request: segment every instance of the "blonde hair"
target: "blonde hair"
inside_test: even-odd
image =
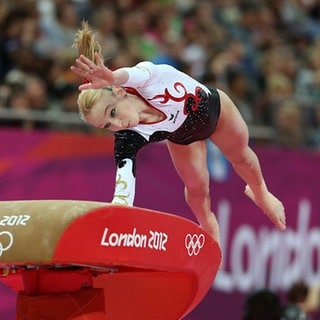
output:
[[[77,31],[73,46],[77,48],[79,55],[83,55],[96,63],[95,53],[101,54],[101,46],[92,30],[89,26],[88,21],[83,21],[81,30]],[[106,94],[107,94],[107,90],[103,89],[88,89],[83,91],[79,94],[78,101],[78,106],[81,117],[84,121],[94,105]]]
[[[86,89],[88,90],[84,90],[79,94],[77,102],[78,103],[78,107],[81,119],[86,121],[86,117],[90,112],[93,106],[106,94],[105,90],[101,89]]]

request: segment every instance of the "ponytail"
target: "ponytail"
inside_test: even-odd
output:
[[[96,35],[94,34],[87,21],[82,21],[82,29],[80,30],[76,33],[76,37],[73,44],[73,47],[77,48],[79,55],[83,55],[89,59],[95,62],[95,53],[97,53],[101,55],[101,46],[97,39],[96,40]]]
[[[79,55],[83,55],[96,63],[95,53],[101,54],[101,46],[92,30],[89,26],[88,21],[82,21],[82,29],[77,32],[73,45],[73,47],[77,48]],[[88,89],[83,91],[79,94],[78,101],[78,106],[81,118],[86,121],[86,117],[91,110],[94,105],[106,94],[106,90],[100,89]],[[86,79],[83,80],[86,81]]]

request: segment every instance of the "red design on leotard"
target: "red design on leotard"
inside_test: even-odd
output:
[[[200,94],[200,91],[203,91],[201,87],[197,86],[195,89],[195,93],[188,93],[187,90],[183,84],[179,82],[174,83],[174,88],[176,93],[180,93],[180,96],[175,96],[170,93],[168,89],[169,88],[166,88],[164,94],[161,94],[157,95],[150,99],[151,100],[162,98],[162,100],[158,102],[162,104],[166,104],[170,99],[176,102],[178,102],[185,101],[184,106],[184,114],[190,114],[197,111],[199,107],[199,105],[203,100],[203,95]],[[181,93],[181,88],[182,90],[182,96]]]

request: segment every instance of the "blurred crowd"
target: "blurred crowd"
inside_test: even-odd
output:
[[[150,60],[156,63],[168,63],[186,72],[201,81],[224,90],[232,97],[249,126],[272,128],[272,136],[255,140],[257,142],[291,148],[320,148],[320,0],[119,0],[115,1],[101,0],[1,0],[0,8],[0,110],[13,110],[18,114],[26,114],[31,111],[44,111],[48,114],[77,113],[78,86],[81,80],[69,71],[78,53],[72,46],[75,34],[84,19],[90,22],[102,45],[105,62],[111,69],[133,65],[142,60]],[[1,125],[47,128],[51,126],[49,122],[0,119]]]

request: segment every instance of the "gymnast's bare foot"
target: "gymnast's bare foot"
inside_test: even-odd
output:
[[[286,229],[286,223],[285,210],[283,205],[281,201],[280,201],[272,194],[268,191],[258,198],[258,197],[254,195],[250,187],[247,185],[245,188],[245,194],[259,207],[263,210],[263,211],[276,226],[278,229],[282,231]]]

